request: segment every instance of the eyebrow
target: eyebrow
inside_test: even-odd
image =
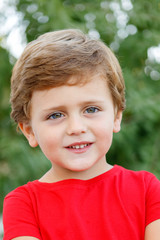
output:
[[[54,106],[50,108],[42,110],[42,113],[46,113],[47,112],[59,110],[59,111],[62,110],[67,109],[67,105],[57,105],[59,106]],[[88,105],[93,105],[96,104],[94,105],[103,104],[104,101],[102,100],[98,100],[92,99],[94,100],[91,100],[83,102],[80,103],[79,106]]]

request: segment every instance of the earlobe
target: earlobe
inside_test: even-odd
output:
[[[38,143],[36,139],[31,126],[29,125],[31,124],[25,123],[19,123],[18,126],[24,135],[27,139],[31,147],[37,147],[38,145]]]
[[[113,132],[116,133],[120,131],[121,127],[122,115],[122,111],[119,111],[116,116],[114,121],[114,125]]]

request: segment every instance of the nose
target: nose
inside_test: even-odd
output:
[[[66,131],[68,135],[79,135],[86,132],[87,130],[87,126],[84,119],[82,118],[84,117],[78,116],[72,116],[68,118],[67,127],[67,131]]]

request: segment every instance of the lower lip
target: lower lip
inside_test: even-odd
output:
[[[93,144],[89,144],[89,145],[83,148],[75,149],[77,148],[66,148],[67,150],[73,153],[74,153],[78,154],[87,152],[91,147],[92,145]]]

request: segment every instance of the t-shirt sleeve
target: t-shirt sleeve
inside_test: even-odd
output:
[[[154,175],[150,174],[150,177],[147,185],[146,198],[146,226],[150,223],[156,220],[160,219],[160,182]]]
[[[5,197],[3,211],[3,218],[4,232],[4,236],[3,240],[8,240],[16,237],[25,236],[29,236],[37,238],[41,240],[39,229],[37,225],[36,217],[34,211],[33,207],[32,202],[28,193],[23,187],[20,187],[9,194]]]

